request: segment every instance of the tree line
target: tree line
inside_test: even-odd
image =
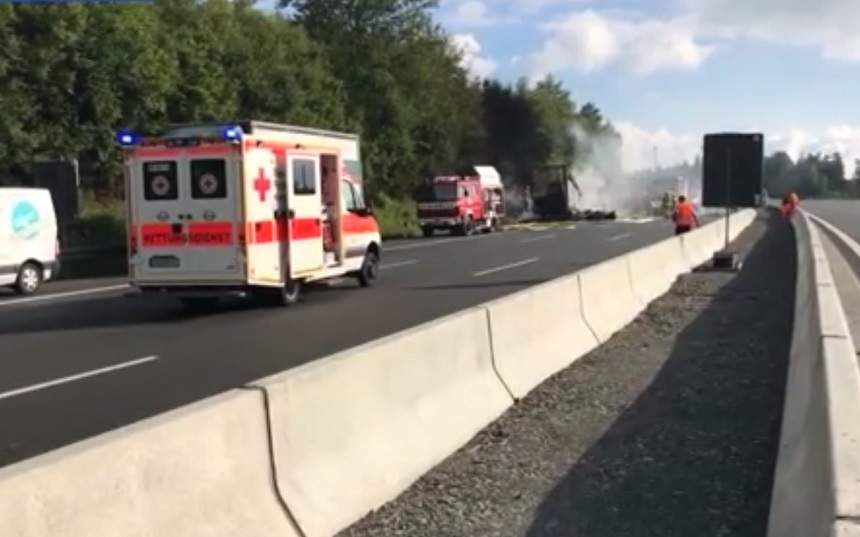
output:
[[[117,179],[121,168],[114,135],[119,126],[154,135],[173,123],[256,119],[361,133],[366,173],[370,193],[404,198],[426,176],[465,172],[478,163],[495,164],[509,181],[526,183],[535,169],[548,164],[575,163],[587,158],[588,147],[574,136],[574,130],[599,136],[615,132],[594,104],[577,105],[562,84],[551,77],[533,84],[474,79],[461,65],[462,56],[433,17],[435,0],[282,0],[276,11],[262,11],[250,0],[158,0],[153,4],[0,5],[0,182],[27,182],[36,160],[79,158],[82,178],[95,188],[106,188]]]
[[[855,162],[855,171],[852,177],[846,177],[846,166],[840,153],[803,155],[795,162],[786,152],[778,152],[766,158],[764,168],[764,185],[772,197],[783,197],[791,192],[795,192],[803,198],[832,197],[860,198],[860,160]]]

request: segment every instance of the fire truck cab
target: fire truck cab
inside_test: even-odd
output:
[[[421,186],[416,196],[419,223],[425,237],[432,236],[437,229],[449,230],[456,234],[469,236],[477,232],[488,232],[498,229],[505,214],[504,191],[499,174],[492,166],[475,166],[476,176],[443,176],[437,177]]]
[[[351,276],[365,287],[377,278],[382,248],[379,227],[363,196],[359,138],[354,135],[262,122],[253,121],[227,124],[218,123],[177,126],[158,138],[143,138],[124,130],[116,136],[123,149],[129,224],[129,283],[142,290],[174,294],[191,306],[211,301],[224,294],[250,295],[271,304],[290,305],[298,300],[302,283]]]

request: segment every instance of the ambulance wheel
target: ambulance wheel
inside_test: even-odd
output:
[[[299,302],[301,293],[301,281],[297,280],[289,279],[286,284],[282,287],[267,289],[263,290],[262,301],[265,305],[287,307],[294,305]]]
[[[33,262],[27,262],[19,269],[15,285],[16,292],[21,295],[32,295],[37,291],[41,284],[43,276],[41,268]]]
[[[357,275],[358,280],[361,287],[368,287],[372,285],[373,281],[377,279],[379,274],[379,257],[375,251],[368,251],[361,268]]]

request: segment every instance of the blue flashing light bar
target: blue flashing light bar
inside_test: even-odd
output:
[[[227,126],[223,131],[223,135],[224,139],[228,142],[237,142],[241,141],[242,135],[244,134],[240,126]]]
[[[140,140],[140,137],[131,131],[127,129],[123,129],[117,132],[116,139],[119,145],[128,147],[129,146],[133,146],[138,144]]]

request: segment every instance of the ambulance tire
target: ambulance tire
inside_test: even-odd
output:
[[[369,250],[366,254],[361,268],[357,275],[358,280],[361,287],[370,287],[378,277],[379,271],[379,256],[375,251]]]
[[[289,279],[284,286],[278,289],[278,305],[285,307],[293,306],[299,302],[301,296],[302,282],[298,280]]]
[[[294,305],[299,302],[301,293],[301,280],[290,280],[287,284],[282,287],[272,288],[264,288],[260,289],[255,293],[257,302],[262,306],[271,307],[289,307]]]

